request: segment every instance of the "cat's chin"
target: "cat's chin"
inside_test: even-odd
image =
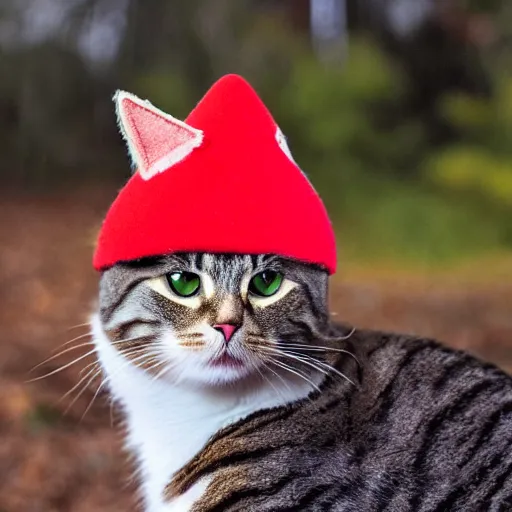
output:
[[[180,386],[187,386],[203,388],[218,388],[249,385],[253,388],[261,379],[261,374],[251,364],[220,360],[206,363],[199,366],[194,366],[187,368],[186,372],[183,372],[177,380],[171,372],[161,377],[169,383]]]
[[[249,380],[254,377],[253,372],[245,365],[240,365],[208,364],[200,374],[192,375],[189,378],[199,384],[212,387],[231,385]]]

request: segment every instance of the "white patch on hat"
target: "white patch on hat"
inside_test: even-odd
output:
[[[286,138],[280,128],[277,125],[275,137],[277,142],[279,146],[289,159],[296,165],[297,165],[292,155],[287,143]]]

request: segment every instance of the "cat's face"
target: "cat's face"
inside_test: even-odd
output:
[[[269,373],[280,374],[296,367],[293,357],[282,357],[286,351],[305,357],[300,347],[311,343],[313,332],[321,332],[328,322],[327,303],[327,273],[317,267],[274,256],[191,254],[179,254],[127,264],[119,264],[103,273],[100,289],[100,314],[103,327],[113,345],[129,362],[160,378],[210,385],[222,385]]]

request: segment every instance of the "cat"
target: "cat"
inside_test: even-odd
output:
[[[295,511],[391,512],[512,511],[512,378],[496,367],[433,340],[352,328],[331,322],[328,306],[328,273],[319,266],[279,256],[194,253],[180,253],[117,264],[101,273],[98,311],[92,320],[96,350],[110,392],[126,417],[126,443],[138,466],[144,505],[146,512]]]

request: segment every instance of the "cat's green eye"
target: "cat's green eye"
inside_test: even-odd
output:
[[[280,289],[283,279],[283,275],[278,272],[270,270],[266,270],[255,275],[251,280],[249,284],[249,291],[257,296],[268,297],[273,295]]]
[[[190,297],[195,295],[199,291],[200,285],[200,277],[196,274],[184,271],[180,271],[167,274],[167,281],[172,291],[177,295],[183,297]]]

